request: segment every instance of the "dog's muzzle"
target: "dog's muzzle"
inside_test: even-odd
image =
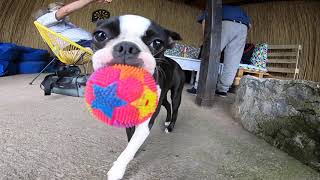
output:
[[[138,46],[132,42],[124,41],[125,42],[121,42],[114,46],[113,49],[112,53],[113,59],[111,62],[113,64],[123,64],[140,67],[141,66],[143,65],[143,60],[139,58],[138,57],[140,52],[141,52]]]

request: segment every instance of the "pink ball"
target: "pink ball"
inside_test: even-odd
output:
[[[90,77],[87,82],[85,94],[85,100],[88,108],[93,115],[98,119],[112,126],[128,128],[138,125],[150,118],[155,111],[158,104],[158,96],[156,82],[150,73],[141,68],[124,65],[113,65],[115,66],[104,67],[94,72]]]

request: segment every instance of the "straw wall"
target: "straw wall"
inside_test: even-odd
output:
[[[301,44],[303,48],[301,60],[299,65],[300,69],[300,74],[299,78],[317,81],[320,81],[320,72],[318,69],[320,66],[320,31],[318,27],[320,23],[320,2],[307,2],[292,1],[288,2],[277,2],[261,3],[245,5],[243,7],[253,19],[253,29],[249,32],[248,41],[256,43],[263,42],[267,42],[270,44]],[[97,4],[91,5],[80,12],[75,13],[71,17],[74,23],[90,31],[95,27],[91,20],[91,13],[98,8],[104,8],[111,12],[111,15],[129,14],[127,13],[142,15],[152,19],[164,26],[180,33],[184,39],[183,42],[192,45],[199,46],[201,42],[201,26],[195,22],[195,18],[200,12],[200,10],[183,4],[164,0],[114,0],[110,5],[99,5]],[[0,42],[13,42],[22,45],[38,48],[47,48],[41,40],[33,25],[32,13],[42,7],[53,1],[49,0],[9,0],[11,1],[0,0]],[[71,2],[69,0],[64,2]]]
[[[95,3],[76,13],[71,16],[72,21],[77,25],[91,31],[94,29],[95,24],[91,22],[91,14],[94,10],[102,8],[108,10],[112,16],[124,14],[136,14],[144,16],[154,20],[164,26],[177,32],[179,32],[184,39],[183,42],[189,44],[199,46],[201,39],[201,26],[197,24],[195,19],[200,12],[200,10],[183,4],[162,0],[115,0],[110,4],[99,4]],[[1,28],[0,37],[0,42],[12,42],[21,45],[29,46],[37,48],[45,48],[46,46],[41,40],[33,24],[32,13],[33,13],[40,8],[45,6],[55,0],[8,0],[10,1],[0,0],[0,30]],[[63,2],[71,2],[71,0],[67,0]]]
[[[251,17],[253,21],[253,27],[249,33],[248,42],[252,42],[257,43],[262,42],[266,42],[270,44],[301,44],[303,48],[299,64],[300,72],[299,79],[306,79],[316,81],[320,81],[320,32],[319,28],[320,22],[320,2],[315,1],[311,2],[292,1],[290,2],[277,2],[263,3],[244,5],[243,7]]]

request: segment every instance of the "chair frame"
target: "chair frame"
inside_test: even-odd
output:
[[[49,47],[50,49],[56,57],[52,59],[47,66],[42,69],[38,74],[29,84],[32,85],[32,84],[51,64],[58,59],[60,61],[68,65],[72,64],[75,65],[83,60],[83,59],[86,54],[90,56],[94,55],[92,54],[94,53],[90,50],[84,47],[83,47],[75,42],[74,42],[68,38],[52,30],[36,21],[34,21],[34,25],[35,25],[42,38],[46,43]],[[56,37],[76,48],[82,51],[83,52],[77,60],[73,63],[69,63],[66,61],[64,59],[61,55],[60,52],[62,51],[61,47],[58,46],[54,44],[48,35],[48,33],[51,34]],[[85,70],[86,72],[86,67]]]

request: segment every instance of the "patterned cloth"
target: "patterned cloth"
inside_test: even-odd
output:
[[[261,69],[266,69],[266,64],[268,56],[268,44],[264,43],[262,43],[257,45],[252,55],[251,60],[252,64],[258,68]]]
[[[257,44],[256,47],[253,52],[252,56],[250,60],[252,65],[244,64],[239,64],[239,68],[248,69],[246,70],[261,71],[267,71],[266,64],[266,63],[268,59],[268,44],[264,43],[260,43],[262,44]]]
[[[260,68],[253,65],[243,64],[239,64],[239,68],[241,68],[254,71],[262,71],[266,72],[268,70],[265,68]]]
[[[200,48],[198,48],[191,46],[183,44],[177,43],[176,43],[175,47],[173,49],[169,49],[165,51],[165,55],[167,55],[183,57],[183,51],[185,47],[187,48],[187,52],[186,57],[188,58],[192,58],[197,59],[199,55],[200,51]]]

